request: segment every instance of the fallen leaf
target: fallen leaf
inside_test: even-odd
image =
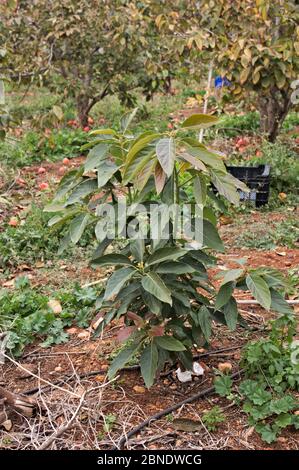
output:
[[[133,387],[133,389],[136,393],[140,393],[141,394],[145,393],[145,391],[146,391],[144,387],[136,385],[136,386]]]
[[[219,363],[218,366],[218,370],[223,373],[227,373],[231,371],[232,369],[232,364],[228,362],[224,362],[226,363]]]
[[[195,432],[203,428],[201,424],[200,421],[190,420],[192,419],[186,418],[177,418],[173,420],[172,425],[175,429],[179,431],[190,432]]]
[[[283,192],[280,192],[278,196],[281,201],[285,200],[287,198],[287,194]]]
[[[0,425],[4,427],[6,431],[10,431],[12,428],[13,427],[12,422],[11,420],[7,420],[5,421]]]
[[[275,251],[276,254],[280,256],[284,256],[282,257],[286,256],[286,252],[281,252]]]

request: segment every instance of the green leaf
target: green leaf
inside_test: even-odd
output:
[[[168,177],[172,175],[174,167],[175,157],[175,142],[173,138],[161,138],[156,145],[156,151],[158,160],[162,168]]]
[[[107,254],[102,256],[98,258],[94,258],[91,265],[95,267],[102,266],[116,266],[120,265],[127,266],[133,265],[132,264],[129,258],[124,255],[120,254],[116,254],[110,253],[112,254]]]
[[[121,130],[124,132],[127,130],[134,118],[138,110],[138,107],[137,107],[133,109],[133,111],[126,112],[121,118],[120,123]]]
[[[271,305],[271,294],[269,288],[267,284],[263,279],[263,278],[258,275],[254,273],[251,273],[246,276],[246,283],[248,288],[256,300],[267,310],[269,310]]]
[[[141,373],[145,383],[146,387],[149,388],[153,385],[158,366],[158,350],[156,345],[154,341],[152,341],[151,344],[146,347],[143,351],[141,355],[140,360]]]
[[[228,327],[230,330],[234,330],[236,327],[238,319],[238,312],[236,300],[232,297],[231,297],[229,301],[223,307],[223,311],[225,318],[226,323]]]
[[[104,300],[109,300],[113,297],[118,294],[118,293],[127,281],[131,278],[132,278],[136,271],[134,268],[130,267],[124,267],[126,268],[121,268],[115,271],[108,280],[105,292]]]
[[[214,185],[217,189],[219,193],[220,194],[226,198],[227,200],[236,205],[239,205],[240,198],[236,188],[234,185],[226,180],[226,175],[220,172],[215,171],[211,171],[212,179],[212,181]]]
[[[229,376],[225,375],[226,376],[222,376],[215,379],[214,384],[216,393],[223,397],[225,397],[231,394],[232,383],[232,379]]]
[[[218,118],[217,117],[205,114],[193,114],[184,121],[181,126],[183,128],[188,128],[205,129],[214,125],[218,122]]]
[[[223,281],[221,285],[224,285],[229,282],[236,280],[244,273],[244,269],[234,269],[230,270],[225,273]]]
[[[206,306],[202,306],[199,311],[198,314],[198,322],[204,336],[208,343],[211,336],[212,327],[211,329],[211,316],[209,311]]]
[[[225,251],[223,243],[219,235],[217,230],[213,224],[209,221],[205,219],[203,219],[203,245],[213,249],[220,252],[224,252]]]
[[[234,288],[234,284],[233,282],[229,282],[227,283],[226,283],[221,286],[216,298],[215,305],[215,309],[218,310],[220,309],[228,302],[232,295]]]
[[[115,376],[118,371],[126,365],[138,350],[141,344],[141,341],[137,341],[123,349],[121,351],[115,358],[112,362],[108,371],[108,377],[110,380]]]
[[[160,301],[154,296],[152,295],[148,292],[144,290],[142,294],[142,297],[146,305],[149,307],[150,311],[156,315],[160,314],[162,309],[162,305]]]
[[[75,244],[79,241],[90,219],[90,215],[88,214],[81,214],[74,219],[73,219],[70,225],[70,235],[71,241]]]
[[[166,261],[158,266],[156,269],[156,272],[162,274],[166,274],[168,273],[180,275],[194,272],[195,270],[194,268],[186,263],[179,261]]]
[[[65,206],[67,206],[75,203],[80,201],[83,198],[89,195],[94,192],[98,189],[98,187],[96,179],[87,179],[78,185],[71,194],[67,201],[66,200]]]
[[[166,350],[171,351],[183,351],[186,349],[184,345],[178,340],[171,336],[168,336],[164,335],[166,336],[155,337],[154,340],[159,347]]]
[[[137,262],[143,262],[143,259],[145,248],[144,240],[140,238],[138,238],[136,239],[131,241],[130,244],[130,248],[132,255]]]
[[[107,184],[107,183],[114,174],[120,167],[114,164],[113,162],[109,161],[104,161],[97,169],[97,170],[98,187],[101,188]]]
[[[194,157],[198,158],[205,164],[214,169],[222,171],[223,173],[227,173],[224,163],[219,155],[207,149],[204,145],[193,139],[185,138],[184,141],[188,146],[187,151]]]
[[[116,131],[112,129],[97,129],[99,130],[94,130],[89,133],[91,136],[102,135],[108,135],[112,136],[116,135]]]
[[[182,249],[177,247],[164,247],[166,248],[161,248],[157,250],[151,255],[149,257],[146,262],[146,266],[150,266],[154,264],[161,263],[169,259],[173,261],[183,256],[187,253],[187,250]]]
[[[147,135],[141,139],[136,141],[132,146],[128,152],[125,164],[124,173],[124,179],[128,179],[125,176],[128,170],[128,169],[134,160],[141,150],[145,149],[148,145],[148,144],[156,139],[161,135],[159,134],[155,134],[151,133],[153,134]],[[146,152],[150,150],[146,149]]]
[[[155,153],[153,146],[147,146],[139,152],[129,164],[125,166],[125,170],[123,174],[123,183],[126,184],[130,181],[132,181],[136,178],[138,183],[139,177],[141,172],[146,172],[147,167],[150,167],[152,175],[152,168],[156,163],[155,159],[153,158]]]
[[[271,303],[270,310],[273,310],[282,314],[291,315],[294,313],[292,308],[286,301],[282,295],[278,292],[271,288],[270,287],[271,299]]]
[[[161,301],[169,304],[172,305],[171,293],[157,273],[151,272],[145,275],[142,279],[142,285],[145,290],[156,297],[157,299],[161,300]]]
[[[255,428],[258,433],[260,434],[262,439],[269,444],[270,444],[276,440],[277,434],[268,424],[258,423]]]
[[[109,149],[109,145],[105,144],[97,144],[89,153],[87,159],[84,165],[84,170],[87,171],[92,170],[98,167],[101,162],[101,161],[105,159]]]
[[[200,175],[195,178],[194,183],[194,194],[195,200],[197,204],[203,207],[205,205],[207,196],[207,185],[205,180],[203,176]]]

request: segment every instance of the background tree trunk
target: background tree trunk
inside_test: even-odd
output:
[[[88,116],[91,108],[90,105],[90,99],[88,96],[84,95],[79,95],[77,98],[77,109],[78,119],[82,128],[88,126]]]
[[[290,97],[290,93],[283,90],[273,87],[268,95],[259,97],[259,101],[260,123],[260,129],[263,134],[267,136],[268,140],[271,142],[275,142],[282,125],[289,111],[291,103]]]

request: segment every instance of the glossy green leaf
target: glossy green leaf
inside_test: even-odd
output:
[[[267,310],[269,310],[271,305],[271,295],[270,290],[267,284],[262,277],[254,273],[251,273],[246,276],[246,283],[250,291],[255,299]]]
[[[218,118],[217,117],[205,114],[193,114],[184,121],[181,126],[183,128],[188,128],[205,129],[214,125],[218,122]]]
[[[136,272],[136,270],[132,267],[125,267],[117,270],[111,275],[107,283],[106,289],[105,292],[104,300],[111,300],[114,296],[118,294],[118,293],[127,281],[133,277]]]
[[[161,301],[169,304],[172,305],[171,293],[162,280],[159,275],[153,272],[150,272],[145,275],[142,279],[142,285],[144,289]]]
[[[175,159],[175,143],[174,139],[170,137],[171,138],[163,138],[158,141],[156,145],[156,149],[157,157],[162,168],[169,178],[173,172]]]
[[[141,373],[145,383],[146,387],[149,388],[153,385],[155,378],[158,366],[158,350],[156,345],[153,340],[143,351],[141,355],[140,360]]]
[[[171,336],[168,336],[164,335],[166,336],[155,337],[154,340],[157,345],[161,348],[170,351],[183,351],[186,349],[184,345],[178,340]]]
[[[73,219],[70,225],[70,235],[71,241],[75,244],[79,241],[90,219],[90,215],[88,214],[81,214],[74,219]]]

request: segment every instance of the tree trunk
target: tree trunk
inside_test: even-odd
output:
[[[261,133],[267,136],[268,140],[273,143],[275,142],[282,125],[289,111],[291,103],[290,95],[291,94],[283,90],[279,90],[277,87],[272,87],[267,95],[259,97],[260,126]]]
[[[90,103],[90,99],[88,96],[84,95],[81,95],[77,96],[77,112],[79,121],[82,128],[88,126],[88,116],[91,108]]]

